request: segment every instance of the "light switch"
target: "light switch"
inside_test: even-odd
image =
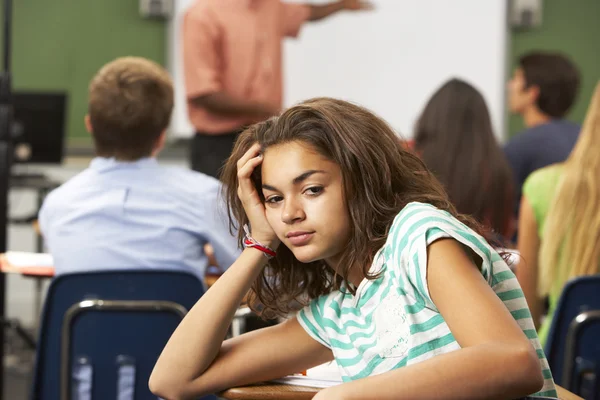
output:
[[[543,0],[510,0],[509,18],[510,24],[513,28],[520,29],[529,29],[541,26],[542,20]]]
[[[140,15],[145,18],[170,18],[173,14],[174,0],[140,0],[139,5]]]

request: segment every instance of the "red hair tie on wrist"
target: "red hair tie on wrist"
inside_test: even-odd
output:
[[[243,243],[245,248],[254,248],[260,251],[264,254],[267,259],[270,259],[276,256],[276,252],[268,246],[262,244],[254,239],[250,235],[249,229],[246,223],[243,228],[246,234]]]

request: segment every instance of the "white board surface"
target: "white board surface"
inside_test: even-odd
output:
[[[507,32],[505,0],[374,0],[375,10],[367,12],[342,12],[321,22],[308,23],[304,26],[298,39],[284,40],[284,106],[289,106],[308,98],[319,96],[337,97],[358,103],[371,109],[384,118],[403,136],[411,137],[414,123],[428,98],[445,80],[455,77],[466,79],[482,92],[489,106],[497,136],[503,138],[504,126]],[[194,131],[187,118],[180,48],[181,19],[183,12],[194,0],[177,0],[175,15],[169,26],[168,67],[174,76],[176,95],[175,107],[170,134],[175,137],[190,137]],[[326,4],[324,0],[312,0],[310,4]]]

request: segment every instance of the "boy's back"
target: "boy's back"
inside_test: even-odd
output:
[[[45,201],[40,214],[40,225],[50,251],[54,258],[57,273],[90,271],[103,269],[170,268],[190,271],[203,278],[208,261],[203,248],[208,241],[213,247],[217,262],[225,269],[234,261],[238,253],[236,241],[229,233],[224,212],[218,212],[220,182],[204,175],[181,169],[160,167],[155,159],[166,141],[166,133],[173,107],[173,83],[166,70],[152,61],[135,57],[125,57],[114,60],[102,67],[89,83],[88,114],[85,118],[86,129],[91,133],[97,157],[86,170],[50,194]]]
[[[509,141],[505,147],[505,154],[512,168],[515,181],[517,186],[518,198],[520,200],[521,189],[528,176],[533,172],[546,166],[565,161],[571,152],[579,136],[580,126],[574,123],[564,120],[554,120],[547,123],[532,127],[519,134]]]
[[[190,271],[203,278],[208,261],[203,249],[205,243],[210,242],[220,265],[227,268],[238,255],[236,239],[229,234],[223,207],[220,198],[220,185],[218,181],[205,175],[182,169],[161,167],[154,158],[146,158],[132,162],[122,162],[107,158],[98,157],[93,160],[90,167],[50,194],[43,205],[40,215],[40,224],[49,249],[54,256],[57,274],[105,269],[126,268],[172,268]]]

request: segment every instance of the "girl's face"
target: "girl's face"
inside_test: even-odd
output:
[[[289,248],[300,262],[306,263],[318,260],[324,260],[331,266],[335,266],[350,239],[350,220],[344,197],[341,170],[337,164],[319,154],[309,145],[299,142],[291,142],[266,148],[262,165],[262,189],[265,199],[266,218],[283,244]]]

